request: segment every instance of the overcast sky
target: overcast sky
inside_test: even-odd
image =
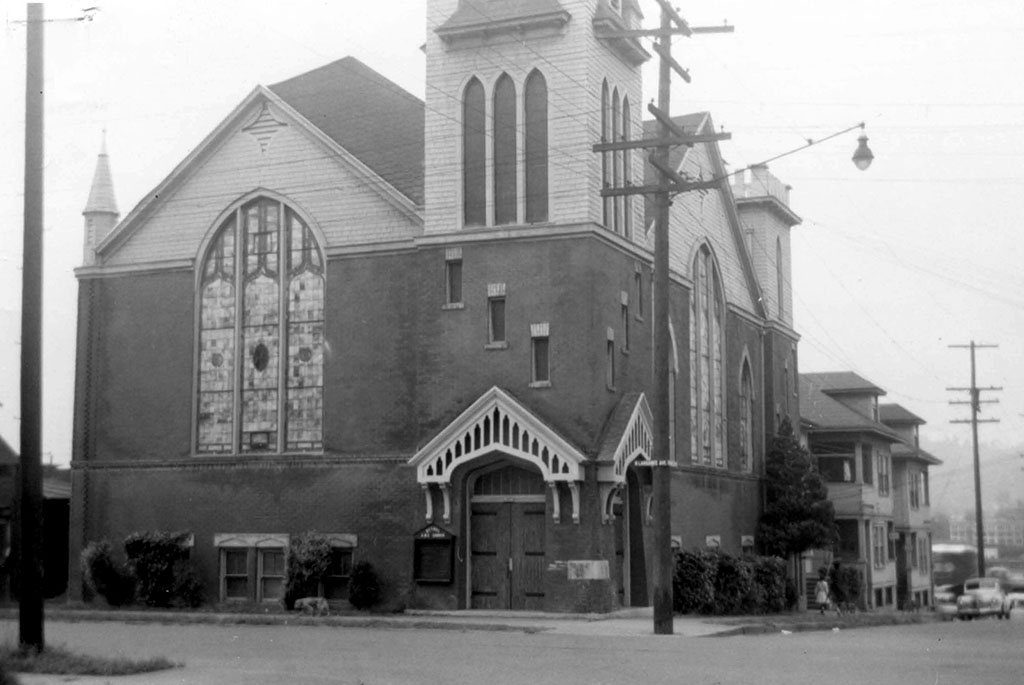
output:
[[[1024,251],[1019,240],[1024,216],[1024,6],[1019,0],[823,2],[819,0],[678,2],[692,25],[733,24],[736,32],[677,39],[674,55],[692,72],[693,84],[674,81],[673,114],[705,110],[734,137],[721,148],[733,169],[764,160],[863,121],[876,159],[868,172],[858,172],[850,161],[858,137],[856,131],[771,163],[771,172],[792,186],[791,206],[804,220],[794,231],[794,300],[802,372],[853,370],[888,391],[884,401],[898,402],[927,420],[925,437],[970,439],[970,426],[949,423],[969,416],[968,407],[947,404],[968,397],[945,388],[970,384],[969,353],[947,346],[975,341],[1000,345],[978,353],[978,385],[1003,387],[982,397],[1001,401],[985,408],[984,417],[1001,420],[981,427],[982,440],[1005,446],[1024,444]],[[109,2],[88,22],[56,21],[46,24],[44,416],[43,449],[57,464],[70,461],[77,283],[71,271],[82,262],[82,216],[104,128],[122,218],[258,84],[269,85],[351,54],[422,99],[423,95],[425,0],[370,3],[353,0]],[[25,4],[6,3],[3,10],[0,129],[5,145],[0,167],[0,435],[17,447],[25,49]],[[81,17],[81,3],[49,2],[47,19]],[[656,73],[653,63],[645,71],[645,100],[655,98]],[[658,21],[654,0],[641,0],[648,27]]]

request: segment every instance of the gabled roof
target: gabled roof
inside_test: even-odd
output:
[[[347,57],[268,87],[311,123],[356,157],[418,205],[423,204],[424,148],[424,103],[355,58]]]
[[[886,391],[853,372],[845,371],[843,372],[829,372],[801,374],[801,378],[805,377],[810,381],[821,391],[832,395],[847,394],[870,394],[878,396],[885,395]]]
[[[523,26],[552,20],[564,24],[571,17],[558,0],[509,0],[502,2],[495,2],[491,0],[460,0],[456,11],[435,30],[442,37],[468,32],[497,28]]]
[[[303,75],[276,85],[318,122],[319,126],[277,92],[258,85],[156,187],[145,196],[97,247],[97,253],[103,254],[122,242],[183,184],[190,174],[210,157],[226,137],[249,120],[260,105],[272,104],[284,114],[287,121],[304,130],[328,152],[336,157],[365,179],[367,186],[414,221],[423,221],[416,205],[422,203],[423,159],[423,103],[353,58],[346,58],[308,73],[316,75],[305,81]],[[358,102],[343,106],[346,92],[363,96],[351,98]],[[342,141],[356,148],[368,161],[349,149]],[[340,107],[347,119],[337,115],[334,106]],[[350,124],[354,130],[350,134],[340,129]],[[377,126],[381,121],[392,123],[393,127]],[[326,91],[315,95],[316,88]]]
[[[888,425],[895,424],[905,424],[922,425],[927,422],[920,417],[914,414],[901,405],[893,403],[879,404],[879,417],[882,422]]]
[[[19,455],[0,435],[0,464],[17,464],[19,461]]]
[[[800,411],[802,423],[810,428],[810,432],[869,432],[894,442],[900,442],[899,436],[883,424],[863,414],[852,409],[839,400],[831,396],[832,392],[820,383],[816,378],[823,374],[800,374]]]
[[[447,484],[458,467],[496,451],[532,464],[542,475],[546,482],[577,482],[583,479],[582,465],[587,459],[583,452],[513,396],[494,385],[462,412],[414,455],[407,464],[417,468],[417,481],[422,484]]]
[[[931,465],[938,465],[944,463],[938,458],[926,451],[904,441],[900,441],[891,445],[890,451],[893,458],[902,459],[913,459],[921,461]]]
[[[741,264],[754,308],[759,316],[766,318],[767,314],[760,284],[757,279],[752,260],[747,248],[728,177],[718,142],[700,143],[707,147],[711,165],[706,171],[706,177],[694,180],[719,180],[718,189],[723,195],[723,204],[735,248]],[[687,134],[714,133],[714,127],[709,112],[699,112],[673,117],[672,121]],[[675,146],[670,153],[669,166],[676,171],[680,169],[690,148],[686,146]],[[657,216],[657,207],[653,197],[645,195],[644,214],[645,226],[650,226]],[[657,185],[661,174],[647,162],[644,173],[644,185]],[[646,120],[643,124],[644,139],[659,137],[658,121]]]

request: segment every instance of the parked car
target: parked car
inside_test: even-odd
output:
[[[1004,584],[1005,597],[1004,606],[1004,612],[1008,618],[1014,609],[1019,614],[1024,614],[1024,578],[1016,577],[1007,580]]]
[[[1000,579],[991,577],[969,579],[965,581],[963,593],[957,598],[957,617],[969,620],[977,617],[993,615],[1003,619],[1007,615],[1006,596]]]
[[[941,615],[943,620],[953,620],[958,614],[957,600],[963,591],[963,583],[956,584],[936,586],[934,594],[934,608],[937,614]]]

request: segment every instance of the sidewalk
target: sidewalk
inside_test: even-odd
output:
[[[321,617],[304,616],[294,613],[223,613],[188,611],[165,611],[140,609],[69,608],[46,606],[46,620],[71,622],[92,621],[111,621],[129,623],[275,625],[293,625],[407,629],[513,631],[529,633],[547,632],[576,635],[629,636],[653,636],[653,610],[649,608],[630,608],[607,614],[566,614],[554,613],[470,610],[452,611],[427,611],[411,610],[401,614],[378,614],[354,612]],[[840,616],[811,612],[757,616],[674,616],[672,636],[689,637],[725,636],[840,629],[931,622],[942,618],[932,611],[858,613]],[[0,619],[17,619],[17,608],[0,609]]]

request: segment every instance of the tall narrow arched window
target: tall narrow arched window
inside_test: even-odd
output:
[[[479,79],[473,78],[466,87],[463,100],[463,202],[464,224],[468,226],[481,226],[486,224],[486,110],[484,89]]]
[[[494,130],[493,139],[494,187],[494,221],[496,225],[515,223],[517,218],[517,128],[515,84],[507,74],[502,74],[495,85],[493,113]]]
[[[745,358],[742,367],[740,382],[739,422],[740,442],[740,453],[739,466],[740,470],[747,472],[751,471],[753,462],[754,428],[754,402],[752,376],[749,361]]]
[[[311,230],[294,211],[278,200],[262,197],[241,206],[222,223],[201,262],[199,294],[198,379],[196,452],[201,454],[322,451],[324,304],[324,260]]]
[[[617,87],[612,92],[611,106],[612,110],[612,121],[611,125],[612,135],[611,142],[619,142],[621,133],[621,103]],[[622,157],[619,152],[612,152],[612,181],[613,187],[618,188],[622,186],[622,167],[621,163]],[[613,230],[618,234],[622,229],[621,216],[622,200],[621,196],[614,197],[612,222]]]
[[[533,70],[527,78],[524,91],[525,105],[525,141],[524,145],[525,163],[525,219],[528,224],[548,221],[548,97],[545,77],[537,70]]]
[[[778,307],[778,316],[780,320],[784,319],[785,311],[785,283],[784,274],[783,253],[781,239],[777,237],[776,244],[776,279]]]
[[[629,141],[631,137],[631,111],[628,97],[624,97],[622,107],[622,141]],[[632,207],[631,196],[623,196],[623,235],[630,239],[632,232]],[[629,187],[632,183],[631,150],[622,150],[623,184]]]
[[[708,466],[725,467],[724,422],[724,379],[723,358],[724,336],[724,305],[721,283],[715,259],[706,245],[698,251],[693,267],[693,292],[690,299],[691,307],[690,361],[691,367],[691,437],[692,460]]]
[[[611,137],[611,110],[609,90],[606,79],[602,84],[601,107],[601,142],[609,142]],[[601,157],[602,165],[602,181],[604,189],[609,189],[611,185],[611,167],[608,152],[603,152]],[[602,223],[607,228],[611,228],[612,197],[604,197],[602,205]]]

